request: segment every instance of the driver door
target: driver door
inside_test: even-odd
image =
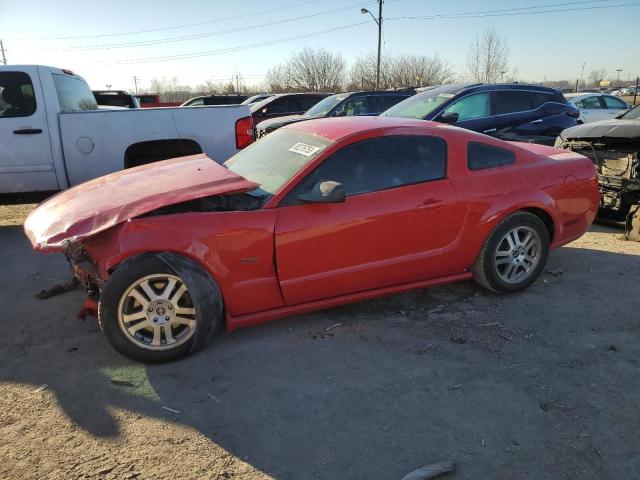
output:
[[[413,136],[404,135],[380,137],[348,145],[328,158],[294,188],[278,207],[275,234],[277,272],[285,302],[291,305],[450,274],[451,266],[446,263],[447,254],[456,243],[456,237],[463,223],[451,181],[446,176],[446,143],[439,137]],[[298,195],[306,192],[319,182],[332,180],[342,183],[347,199],[340,203],[305,203],[297,199]]]

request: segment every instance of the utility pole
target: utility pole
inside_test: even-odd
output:
[[[137,95],[138,91],[138,85],[139,77],[135,75],[134,74],[133,79],[135,88],[135,92]]]
[[[235,74],[236,86],[236,94],[240,93],[239,92],[239,74],[237,73]]]
[[[7,65],[7,62],[4,49],[3,42],[4,41],[0,40],[0,50],[2,57],[2,61],[3,65]]]
[[[378,0],[378,17],[376,18],[368,9],[364,8],[360,9],[362,14],[370,14],[376,23],[378,27],[378,43],[377,54],[376,77],[376,90],[379,90],[380,86],[380,75],[381,53],[382,22],[383,21],[382,14],[382,8],[383,0]]]

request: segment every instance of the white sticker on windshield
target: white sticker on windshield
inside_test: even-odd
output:
[[[308,157],[311,156],[319,150],[321,149],[318,147],[300,142],[290,148],[289,151],[301,154]]]

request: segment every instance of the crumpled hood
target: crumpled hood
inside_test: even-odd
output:
[[[627,139],[640,138],[640,120],[609,119],[580,125],[566,129],[560,135],[566,139],[593,138],[623,138]]]
[[[220,165],[203,154],[175,158],[117,172],[94,179],[59,193],[39,205],[27,218],[24,225],[25,232],[34,249],[42,251],[61,251],[64,243],[89,237],[130,219],[161,207],[212,195],[237,193],[254,189],[258,186]]]
[[[265,120],[259,123],[256,127],[259,130],[267,130],[276,129],[289,124],[294,123],[301,121],[311,119],[300,115],[291,115],[287,116],[279,117],[273,119]]]

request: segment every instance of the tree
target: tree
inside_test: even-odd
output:
[[[474,81],[486,83],[494,83],[500,81],[507,70],[509,52],[509,48],[505,37],[500,36],[494,27],[490,27],[485,30],[482,35],[478,36],[470,45],[467,57],[467,68],[470,75]]]
[[[607,71],[605,69],[601,69],[599,70],[595,70],[590,73],[589,78],[591,84],[595,86],[599,86],[601,81],[605,79],[607,75]]]
[[[452,78],[452,67],[437,56],[411,55],[398,55],[400,56],[382,58],[380,72],[380,88],[385,89],[435,85],[445,83]],[[374,90],[376,83],[376,65],[377,57],[372,54],[357,58],[350,70],[350,79],[348,87],[351,90]]]
[[[337,91],[341,89],[344,83],[346,66],[342,55],[338,53],[332,53],[322,48],[316,50],[306,47],[301,50],[292,54],[287,61],[278,65],[267,72],[266,81],[270,90],[274,92],[287,91]]]

